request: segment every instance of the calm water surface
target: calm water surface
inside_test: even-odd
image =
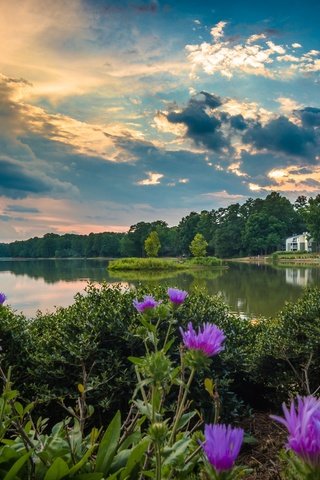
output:
[[[22,311],[26,316],[31,317],[35,315],[37,310],[45,311],[54,311],[56,306],[67,306],[73,303],[73,297],[78,292],[83,292],[88,281],[99,283],[105,281],[111,284],[120,284],[126,288],[133,288],[140,283],[152,285],[159,284],[181,288],[190,291],[196,287],[203,287],[211,294],[221,294],[227,304],[235,311],[245,316],[251,315],[271,316],[280,310],[284,305],[286,301],[294,301],[301,296],[305,287],[310,286],[320,286],[320,269],[315,267],[302,268],[304,267],[276,268],[266,265],[254,265],[230,263],[228,269],[210,270],[206,269],[185,273],[158,273],[153,275],[141,273],[109,273],[106,268],[107,262],[104,258],[91,260],[0,260],[0,291],[5,292],[8,298],[7,302],[17,311]]]

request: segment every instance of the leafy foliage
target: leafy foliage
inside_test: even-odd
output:
[[[159,250],[161,246],[158,234],[156,231],[152,231],[146,239],[144,243],[145,250],[148,257],[157,257],[158,255]]]
[[[193,256],[196,257],[205,257],[206,255],[206,249],[208,244],[207,243],[202,234],[198,233],[197,233],[193,239],[190,245],[190,250]]]

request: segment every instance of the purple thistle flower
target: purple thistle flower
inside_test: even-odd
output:
[[[161,302],[162,301],[157,301],[150,295],[145,295],[144,298],[144,300],[140,302],[137,299],[133,300],[133,304],[135,308],[136,308],[138,312],[142,313],[146,310],[148,309],[152,309],[158,306]]]
[[[188,296],[188,292],[174,288],[168,288],[167,293],[171,302],[174,304],[178,305],[182,304],[187,296]]]
[[[0,293],[0,305],[4,305],[3,304],[6,300],[7,298],[5,294],[1,292]]]
[[[285,418],[271,415],[271,417],[285,426],[289,432],[287,447],[294,451],[303,461],[313,468],[320,468],[320,400],[310,395],[305,397],[297,396],[297,406],[294,399],[291,403],[289,410],[284,403],[282,406]]]
[[[210,357],[215,355],[221,352],[224,348],[223,343],[226,337],[225,336],[223,330],[219,329],[216,325],[208,323],[203,323],[202,330],[199,326],[198,334],[194,329],[191,322],[188,323],[188,330],[184,332],[180,326],[180,330],[183,340],[184,344],[188,349],[201,350],[205,356]]]
[[[242,444],[244,433],[243,429],[239,428],[234,428],[229,425],[228,426],[221,424],[214,424],[212,425],[205,425],[205,442],[202,443],[202,447],[211,465],[215,468],[218,473],[222,471],[229,470],[233,467],[235,461],[238,455]]]

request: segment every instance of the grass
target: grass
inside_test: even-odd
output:
[[[191,268],[195,268],[201,266],[213,267],[221,266],[221,260],[214,257],[197,257],[190,259],[182,259],[184,260],[176,259],[150,258],[143,258],[129,257],[110,261],[108,265],[108,270],[179,270]]]

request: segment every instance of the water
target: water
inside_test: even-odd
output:
[[[27,317],[34,317],[37,311],[54,311],[56,306],[67,306],[73,303],[73,297],[78,292],[83,292],[88,281],[99,283],[105,281],[111,284],[120,284],[125,288],[132,288],[140,283],[152,285],[163,284],[180,288],[190,291],[199,286],[205,288],[209,294],[221,294],[225,301],[232,310],[244,316],[271,316],[278,312],[284,306],[286,301],[295,301],[301,296],[306,286],[320,286],[320,269],[316,267],[304,267],[274,268],[265,264],[258,265],[230,263],[228,269],[206,269],[175,273],[163,272],[151,274],[143,272],[111,273],[106,270],[107,260],[103,259],[83,260],[55,260],[0,260],[0,291],[4,291],[8,298],[7,302],[18,312],[22,311]]]

